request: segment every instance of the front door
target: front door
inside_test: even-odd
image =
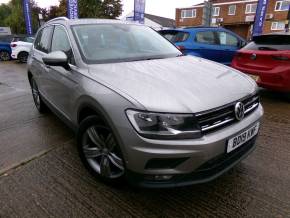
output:
[[[58,51],[63,51],[67,55],[71,70],[68,70],[60,66],[50,66],[48,77],[48,88],[49,95],[52,99],[51,100],[55,107],[67,118],[69,118],[72,111],[72,99],[77,87],[76,77],[77,77],[75,62],[73,53],[71,45],[69,39],[68,35],[65,29],[62,25],[56,25],[53,33],[51,45],[51,52]]]

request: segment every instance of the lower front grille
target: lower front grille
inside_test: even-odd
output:
[[[191,174],[187,176],[190,181],[193,177],[195,181],[196,180],[200,180],[204,179],[209,178],[219,173],[240,159],[247,153],[254,148],[256,139],[258,137],[255,137],[249,141],[245,144],[241,146],[241,147],[230,153],[225,153],[214,158],[208,161],[202,165],[196,170]]]
[[[237,102],[241,102],[244,104],[245,108],[245,116],[247,116],[253,112],[254,110],[258,108],[260,100],[258,94],[256,94],[231,103],[221,107],[211,110],[203,112],[196,114],[196,117],[203,133],[207,133],[218,130],[219,129],[229,125],[235,122],[237,122],[237,120],[235,116],[235,106]]]

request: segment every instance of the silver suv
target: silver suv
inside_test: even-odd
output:
[[[91,173],[106,182],[118,184],[125,178],[132,184],[145,187],[172,187],[207,182],[217,177],[235,165],[248,155],[254,148],[260,125],[260,120],[263,114],[255,82],[247,76],[231,68],[200,58],[185,56],[172,44],[152,29],[143,25],[131,24],[115,20],[104,20],[90,19],[68,20],[64,18],[57,18],[48,22],[40,28],[28,60],[28,76],[35,104],[39,111],[43,112],[48,108],[55,113],[76,132],[78,149],[81,160]]]

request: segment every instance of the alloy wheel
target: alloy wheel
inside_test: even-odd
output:
[[[32,79],[32,93],[35,104],[38,110],[40,109],[41,99],[40,100],[40,95],[36,82],[35,83],[34,79]]]
[[[0,51],[0,60],[3,61],[8,61],[10,58],[10,56],[8,52],[4,51]]]
[[[28,56],[28,54],[23,52],[24,53],[20,53],[19,57],[19,61],[23,63],[27,62]]]
[[[82,150],[87,162],[93,170],[103,178],[111,179],[115,179],[119,178],[123,175],[125,170],[123,161],[121,157],[121,153],[112,132],[106,127],[102,125],[95,125],[88,127],[83,136],[82,143]]]

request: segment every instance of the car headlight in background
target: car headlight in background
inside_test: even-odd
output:
[[[137,132],[142,136],[146,138],[157,139],[192,139],[201,137],[201,132],[200,128],[195,119],[194,115],[190,114],[176,114],[158,113],[139,111],[131,110],[127,110],[126,113],[131,123]]]

